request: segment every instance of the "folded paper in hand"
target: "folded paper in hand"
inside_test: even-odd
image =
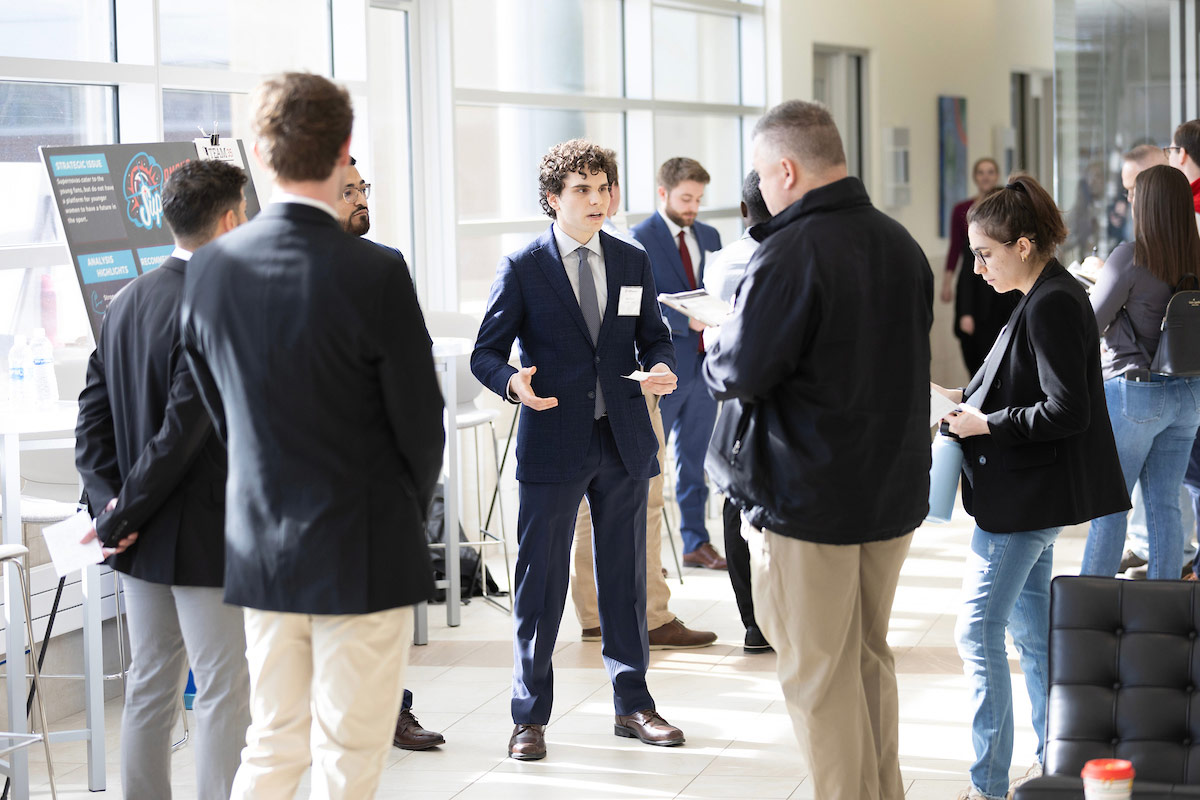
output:
[[[664,293],[658,295],[658,301],[706,325],[714,327],[722,325],[729,317],[731,310],[729,303],[715,296],[711,295],[703,289],[698,289],[671,294]]]
[[[931,388],[930,393],[930,427],[935,425],[945,416],[956,409],[958,405],[935,390]]]
[[[56,573],[60,578],[89,565],[100,563],[104,558],[98,540],[94,539],[85,544],[81,543],[82,538],[92,529],[92,521],[87,511],[81,511],[72,517],[43,529],[43,537],[52,560]]]

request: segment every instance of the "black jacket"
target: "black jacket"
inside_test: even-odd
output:
[[[134,280],[115,297],[106,313],[96,348],[89,360],[86,385],[79,398],[76,461],[102,539],[139,532],[139,539],[129,550],[110,559],[113,568],[149,582],[177,585],[221,587],[224,567],[224,501],[226,465],[225,449],[213,434],[211,422],[198,394],[179,341],[179,310],[187,262],[170,257],[157,269]],[[111,513],[101,513],[111,498],[119,496],[119,503]]]
[[[264,610],[318,614],[368,613],[420,602],[432,596],[433,578],[422,526],[443,459],[443,403],[436,380],[428,332],[403,261],[372,243],[344,233],[331,214],[305,204],[282,203],[269,206],[250,222],[200,249],[190,263],[182,310],[182,339],[202,396],[229,451],[226,570],[226,602]]]
[[[901,225],[874,208],[858,178],[846,178],[813,191],[750,233],[761,242],[740,285],[731,319],[725,323],[704,364],[705,379],[717,399],[727,401],[710,444],[707,468],[723,491],[744,510],[754,525],[796,538],[822,543],[855,544],[897,537],[919,526],[927,512],[930,447],[928,420],[933,281],[928,262],[917,243]]]
[[[988,362],[974,377],[964,393],[969,403],[987,414],[991,434],[964,439],[964,506],[983,530],[996,534],[1070,525],[1131,508],[1116,449],[1105,398],[1099,354],[1099,334],[1096,319],[1085,290],[1056,260],[1051,261],[1014,311]]]

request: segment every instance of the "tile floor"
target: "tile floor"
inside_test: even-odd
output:
[[[598,643],[580,643],[580,626],[568,609],[557,648],[555,717],[548,728],[549,757],[539,762],[516,762],[506,758],[511,653],[509,616],[478,600],[464,609],[462,626],[447,629],[441,607],[430,608],[430,645],[414,649],[407,684],[415,693],[415,712],[426,727],[444,732],[448,743],[437,750],[413,753],[392,749],[377,798],[415,800],[537,798],[811,798],[806,768],[797,751],[775,674],[773,655],[745,656],[741,649],[742,631],[726,574],[686,569],[682,586],[674,575],[670,551],[664,551],[664,564],[672,565],[672,610],[691,627],[718,631],[718,644],[700,650],[651,652],[650,685],[663,716],[686,731],[686,746],[662,750],[612,735],[612,704]],[[910,800],[954,798],[964,785],[972,754],[966,709],[967,690],[953,642],[953,628],[970,521],[961,511],[951,524],[918,529],[900,584],[889,637],[896,652],[899,677],[901,762]],[[60,798],[120,798],[119,698],[107,703],[107,792],[87,793],[83,743],[54,745]],[[1013,658],[1016,731],[1014,776],[1022,774],[1032,759],[1035,744],[1024,686]],[[1056,549],[1056,573],[1077,572],[1086,527],[1065,530]],[[186,746],[174,755],[176,800],[195,798],[194,747]],[[31,750],[34,797],[49,796],[40,750]],[[80,716],[55,723],[53,727],[82,727]],[[714,541],[721,542],[718,519],[710,520]]]

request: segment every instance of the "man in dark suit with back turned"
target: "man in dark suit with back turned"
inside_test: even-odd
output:
[[[311,760],[313,795],[348,800],[373,796],[383,769],[399,707],[413,621],[410,606],[431,596],[434,584],[422,527],[443,456],[442,401],[434,372],[430,340],[410,281],[397,257],[341,230],[334,204],[340,202],[353,118],[349,94],[326,78],[293,72],[266,80],[253,94],[254,153],[276,177],[273,201],[254,221],[199,253],[189,270],[182,315],[182,338],[201,393],[229,450],[226,569],[226,600],[243,606],[252,687],[251,722],[232,798],[292,797]]]
[[[651,267],[644,251],[603,232],[615,168],[610,152],[580,138],[554,146],[542,159],[539,181],[542,208],[555,223],[533,243],[501,260],[472,357],[472,370],[481,383],[506,399],[523,404],[517,438],[517,471],[520,499],[517,564],[515,569],[513,719],[515,726],[509,744],[509,756],[521,760],[541,759],[546,753],[544,728],[550,717],[553,697],[552,654],[566,599],[575,518],[581,499],[587,497],[593,520],[594,560],[604,660],[614,687],[615,734],[657,745],[682,745],[683,734],[657,714],[646,683],[648,660],[645,529],[648,479],[657,473],[657,444],[640,384],[622,377],[645,368],[652,374],[643,381],[649,392],[666,395],[675,388],[673,347],[659,313]],[[521,369],[508,365],[513,339],[517,339]]]
[[[712,547],[704,518],[708,494],[704,471],[705,454],[716,417],[717,405],[704,383],[701,372],[704,356],[700,337],[705,325],[665,306],[663,312],[670,327],[677,358],[679,382],[677,391],[661,400],[664,431],[669,439],[674,432],[675,492],[680,511],[685,564],[713,569],[727,569],[726,560]],[[721,250],[721,239],[716,229],[695,219],[710,176],[700,163],[690,158],[676,157],[663,162],[658,172],[659,211],[632,229],[633,235],[643,244],[650,258],[659,292],[675,293],[703,288],[706,252]]]
[[[102,541],[115,543],[138,534],[138,540],[109,560],[122,577],[132,655],[122,720],[121,776],[125,798],[170,797],[170,742],[189,663],[196,679],[197,793],[204,800],[228,798],[249,722],[249,687],[241,609],[223,602],[225,454],[197,391],[180,344],[178,319],[185,274],[192,252],[245,221],[244,171],[220,161],[189,161],[172,173],[163,190],[163,214],[177,244],[173,254],[157,268],[140,276],[118,294],[107,311],[79,401],[76,461]]]
[[[371,187],[362,177],[357,167],[357,160],[351,155],[341,190],[341,202],[336,204],[339,221],[346,232],[357,237],[363,237],[369,232],[371,223],[368,203]],[[424,729],[412,712],[413,694],[406,688],[403,693],[402,705],[393,736],[393,745],[401,749],[416,751],[427,750],[446,743],[441,733]],[[382,249],[399,257],[401,269],[408,275],[408,267],[400,250],[369,240],[363,240],[375,244]]]

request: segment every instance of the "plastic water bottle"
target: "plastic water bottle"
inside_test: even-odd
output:
[[[948,434],[948,431],[941,431],[935,438],[932,444],[929,498],[929,510],[926,520],[936,522],[949,522],[951,518],[957,496],[964,454],[960,441]]]
[[[26,337],[22,334],[17,334],[8,355],[9,399],[11,405],[19,407],[27,407],[33,404],[34,398],[32,380],[32,365],[33,357],[31,348],[26,342]]]
[[[59,401],[59,394],[54,366],[53,351],[53,345],[46,336],[44,328],[35,328],[30,346],[32,353],[32,376],[34,403],[40,408]]]

